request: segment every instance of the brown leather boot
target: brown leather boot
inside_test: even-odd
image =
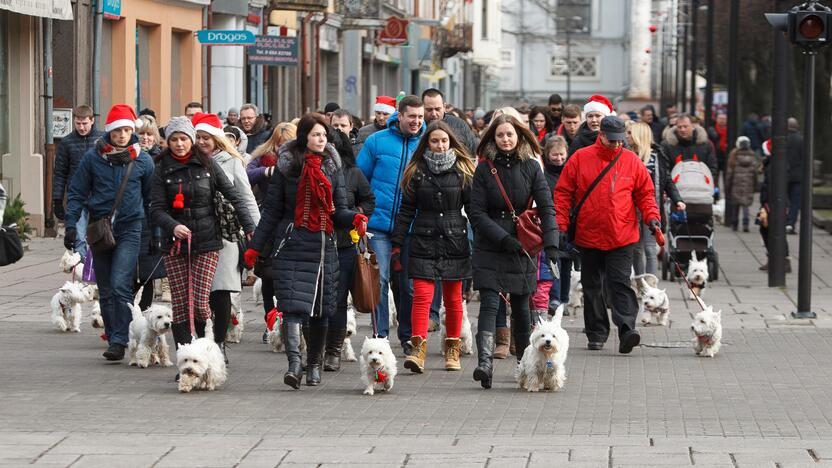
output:
[[[446,338],[444,342],[445,353],[444,351],[445,359],[445,369],[449,371],[456,371],[461,370],[460,356],[461,346],[461,340],[458,338]]]
[[[510,329],[506,327],[496,328],[496,347],[493,353],[493,359],[506,359],[509,353],[510,333]]]
[[[403,366],[415,373],[423,373],[424,369],[424,363],[426,355],[426,340],[418,336],[413,336],[410,340],[412,347],[411,354],[406,359]]]

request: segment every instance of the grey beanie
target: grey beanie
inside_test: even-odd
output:
[[[165,128],[166,139],[169,140],[174,133],[179,132],[184,134],[190,138],[193,144],[195,141],[195,129],[190,120],[184,116],[179,117],[173,117],[169,122]]]
[[[239,114],[239,109],[236,107],[231,107],[230,109],[229,107],[227,114],[232,114],[230,113]]]

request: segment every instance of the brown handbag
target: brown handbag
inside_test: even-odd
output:
[[[371,249],[368,244],[366,236],[363,235],[356,246],[356,257],[354,268],[353,282],[350,289],[353,305],[356,311],[366,313],[373,313],[380,300],[380,272],[375,253]]]
[[[88,225],[86,238],[90,248],[95,255],[106,253],[114,249],[116,245],[112,225],[112,220],[117,209],[120,204],[134,164],[132,160],[128,164],[116,196],[113,206],[107,216],[96,221],[92,222]]]
[[[530,197],[525,210],[518,217],[513,206],[508,197],[495,166],[491,160],[487,160],[491,172],[495,179],[502,196],[511,214],[512,218],[516,226],[516,235],[525,252],[532,256],[536,256],[543,248],[543,237],[542,228],[537,209],[532,209],[533,197]]]

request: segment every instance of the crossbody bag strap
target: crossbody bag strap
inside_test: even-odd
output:
[[[486,159],[487,162],[490,168],[491,173],[494,177],[498,187],[505,202],[508,208],[511,213],[512,218],[515,219],[516,215],[514,208],[505,190],[497,171],[496,167],[490,159]]]
[[[133,168],[134,162],[130,161],[127,166],[125,173],[119,187],[113,206],[109,213],[108,218],[112,218],[121,202],[131,173]]]
[[[623,152],[623,146],[622,146],[615,158],[606,166],[590,185],[580,200],[570,212],[570,218],[575,221],[580,210],[590,194],[598,184],[617,162]]]

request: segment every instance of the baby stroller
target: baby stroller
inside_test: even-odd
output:
[[[686,212],[677,212],[674,205],[670,207],[670,213],[666,248],[662,260],[662,279],[667,280],[681,276],[676,269],[671,256],[678,262],[683,271],[687,270],[691,257],[691,252],[695,251],[698,259],[707,259],[709,280],[718,280],[718,255],[714,248],[714,230],[713,209],[714,181],[710,170],[705,163],[694,159],[677,163],[671,171],[671,177],[686,204]]]

